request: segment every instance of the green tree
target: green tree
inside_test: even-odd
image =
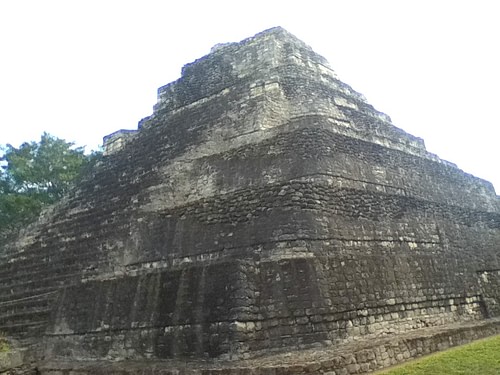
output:
[[[0,175],[0,232],[6,232],[30,222],[37,218],[43,207],[59,200],[71,187],[79,176],[82,170],[98,158],[98,154],[85,155],[83,147],[75,147],[72,143],[44,133],[39,142],[25,142],[18,148],[9,145],[5,145],[3,155],[0,159],[3,163]]]

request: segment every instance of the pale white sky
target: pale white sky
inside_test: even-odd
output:
[[[1,0],[0,5],[0,144],[10,143],[17,146],[24,141],[38,140],[43,131],[94,149],[100,144],[103,136],[121,128],[135,129],[140,119],[151,114],[158,87],[178,78],[183,65],[208,53],[213,44],[238,41],[273,26],[282,26],[310,45],[327,59],[343,81],[365,95],[372,105],[391,116],[395,125],[425,140],[428,149],[470,173],[493,182],[500,194],[500,160],[498,107],[500,80],[500,4],[497,0],[452,1],[440,0],[424,1],[347,0],[305,1],[202,1],[22,0]]]

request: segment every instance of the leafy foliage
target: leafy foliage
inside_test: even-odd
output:
[[[10,145],[5,145],[3,155],[0,159],[3,163],[0,173],[0,233],[5,233],[13,229],[26,224],[37,218],[43,207],[59,200],[69,190],[84,168],[97,159],[100,154],[85,155],[83,148],[75,148],[73,143],[58,138],[44,133],[39,142],[25,142],[18,149]]]

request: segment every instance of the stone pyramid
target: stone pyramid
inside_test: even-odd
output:
[[[184,67],[180,79],[160,88],[153,114],[140,122],[138,131],[120,131],[105,138],[106,155],[92,173],[69,195],[11,243],[2,245],[0,312],[0,331],[33,344],[42,343],[45,358],[96,359],[144,358],[179,359],[193,358],[244,359],[274,352],[338,345],[357,338],[412,331],[419,328],[483,319],[500,314],[500,202],[491,184],[468,174],[425,150],[424,142],[394,126],[388,116],[374,109],[361,95],[339,80],[327,61],[283,28],[274,28],[237,43],[216,46],[211,53]]]

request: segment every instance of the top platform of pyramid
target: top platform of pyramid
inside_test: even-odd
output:
[[[203,104],[215,98],[227,97],[227,111],[235,113],[253,106],[249,103],[262,98],[258,111],[267,113],[258,119],[258,128],[262,129],[279,126],[299,117],[310,116],[319,116],[331,123],[332,129],[339,133],[451,165],[425,150],[424,140],[409,134],[393,125],[389,116],[373,108],[362,95],[340,80],[326,59],[312,50],[313,49],[282,27],[274,27],[237,43],[227,43],[215,45],[209,54],[183,66],[181,78],[158,89],[158,98],[153,115],[140,122],[139,126],[150,126],[152,122],[147,120],[168,116]],[[252,124],[251,129],[244,129],[239,126],[239,134],[244,134],[256,130],[256,124]],[[247,95],[234,95],[234,91],[243,92]]]

